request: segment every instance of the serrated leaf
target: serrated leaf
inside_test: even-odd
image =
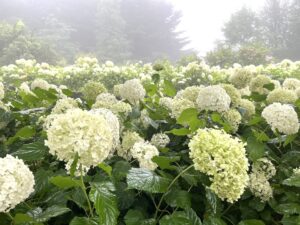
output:
[[[265,223],[263,221],[259,220],[251,219],[253,220],[244,220],[238,223],[238,225],[265,225]]]
[[[26,214],[17,213],[14,218],[14,224],[21,224],[25,222],[30,222],[34,221],[33,218]]]
[[[300,187],[300,175],[292,175],[291,177],[283,181],[283,184],[289,186],[291,186]]]
[[[205,196],[206,196],[207,207],[207,211],[213,214],[216,214],[217,212],[217,208],[218,200],[216,194],[212,192],[209,188],[206,188],[206,192]]]
[[[165,199],[166,203],[172,207],[178,207],[183,209],[190,208],[191,206],[191,194],[188,192],[183,190],[173,189],[167,194]]]
[[[116,225],[118,220],[118,217],[120,213],[118,209],[117,196],[112,192],[116,190],[112,182],[102,182],[100,183],[93,183],[92,186],[91,190],[89,194],[89,197],[92,202],[94,202],[94,206],[98,215],[99,215],[99,224],[102,225]]]
[[[174,86],[171,81],[165,80],[164,81],[164,86],[163,90],[164,94],[165,94],[170,97],[174,97],[176,94],[176,90]]]
[[[165,215],[159,222],[160,225],[202,225],[201,221],[194,211],[191,209],[184,211],[178,211],[174,212],[172,215]]]
[[[62,189],[68,189],[74,187],[79,187],[81,186],[81,182],[79,180],[75,180],[75,179],[71,177],[57,176],[56,177],[52,177],[50,180],[51,183],[58,187]]]
[[[256,138],[252,136],[251,136],[247,138],[247,151],[249,155],[249,158],[254,162],[259,159],[263,157],[265,153],[265,144],[262,143],[256,140]]]
[[[128,225],[140,225],[142,220],[144,219],[144,216],[142,212],[138,210],[129,210],[125,216],[124,218],[125,220],[125,224]]]
[[[275,207],[275,209],[278,213],[282,214],[286,214],[290,215],[295,214],[300,214],[300,204],[296,203],[284,203],[286,204],[281,204]]]
[[[129,162],[125,161],[119,161],[115,163],[113,167],[112,173],[114,177],[118,180],[123,180],[121,179],[126,178],[127,175],[129,170],[130,170],[131,166]]]
[[[35,143],[26,144],[22,145],[16,152],[10,154],[21,159],[25,161],[30,161],[41,160],[47,152],[47,148],[44,144],[43,142],[33,142]]]
[[[35,135],[35,131],[34,127],[30,126],[26,126],[22,128],[12,137],[10,137],[6,143],[7,144],[9,145],[16,141],[18,139],[22,139],[20,140],[27,139],[28,139],[34,136]]]
[[[152,193],[162,193],[166,192],[171,180],[157,175],[152,171],[146,169],[140,168],[134,168],[130,169],[128,174],[127,176],[127,180],[128,188],[131,189],[135,189]]]
[[[190,122],[191,121],[196,118],[197,120],[198,114],[198,110],[194,108],[187,108],[189,109],[185,109],[180,115],[177,119],[177,123],[183,125],[189,124]]]
[[[56,217],[64,214],[72,210],[64,206],[54,205],[46,209],[45,211],[38,214],[35,214],[34,219],[39,222],[45,222],[54,217]]]
[[[221,218],[209,216],[209,217],[204,219],[203,224],[206,225],[227,225]]]
[[[112,167],[103,162],[98,165],[98,167],[102,169],[104,171],[111,177],[112,173]]]
[[[167,131],[166,133],[170,133],[175,135],[178,136],[185,136],[191,133],[189,129],[185,128],[181,128],[177,129],[172,129],[171,131]]]
[[[98,225],[98,224],[95,219],[92,219],[84,217],[75,217],[70,223],[70,225]]]
[[[179,156],[173,157],[161,156],[156,156],[152,158],[152,161],[156,163],[161,169],[168,169],[172,170],[176,169],[176,166],[172,165],[171,164],[171,163],[176,162],[180,160],[180,157]]]
[[[285,215],[284,216],[281,221],[282,225],[299,225],[300,223],[300,217],[299,215],[295,216]]]

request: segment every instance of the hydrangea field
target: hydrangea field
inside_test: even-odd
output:
[[[300,145],[299,126],[300,104],[300,63],[287,60],[266,66],[241,66],[236,64],[229,68],[210,67],[203,62],[191,62],[186,65],[173,65],[168,62],[149,64],[138,63],[118,66],[111,62],[99,63],[95,58],[81,57],[73,65],[62,67],[22,59],[11,65],[0,67],[0,225],[118,225],[300,225]]]

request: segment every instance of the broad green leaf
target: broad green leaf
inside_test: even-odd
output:
[[[178,136],[185,136],[191,133],[189,129],[185,128],[181,128],[177,129],[172,129],[171,131],[167,131],[166,133],[170,133],[175,135]]]
[[[262,95],[258,93],[255,92],[251,94],[250,98],[256,102],[261,102],[266,100],[267,96],[268,95]]]
[[[284,147],[288,145],[289,144],[294,141],[297,136],[297,134],[293,134],[295,135],[288,135],[285,140],[284,145]]]
[[[144,216],[142,212],[138,210],[129,210],[125,216],[124,218],[125,220],[125,224],[128,225],[140,225],[142,220],[144,219]]]
[[[115,179],[116,178],[118,180],[122,180],[124,177],[125,179],[127,175],[129,170],[130,170],[131,166],[129,162],[125,161],[119,161],[115,163],[113,167],[112,173]]]
[[[51,183],[58,187],[62,189],[68,189],[74,187],[79,187],[81,186],[81,182],[79,180],[75,180],[75,179],[71,177],[57,176],[56,177],[52,177],[50,180]]]
[[[189,124],[190,122],[191,121],[198,117],[198,110],[194,108],[189,108],[185,110],[181,113],[181,114],[177,119],[177,123],[183,125]]]
[[[176,90],[174,86],[171,81],[165,80],[164,81],[164,86],[163,90],[164,94],[165,94],[170,97],[174,97],[176,94]]]
[[[33,218],[26,214],[17,213],[14,218],[14,224],[21,224],[25,222],[30,222],[34,221]]]
[[[146,169],[140,168],[134,168],[130,169],[128,174],[127,176],[127,180],[128,188],[133,189],[135,189],[152,193],[162,193],[166,192],[171,180],[157,175],[152,171]]]
[[[70,168],[70,173],[71,177],[74,177],[74,175],[77,169],[77,165],[79,157],[78,153],[76,153],[76,154]],[[82,169],[81,165],[79,166],[80,170],[79,169],[80,173],[82,170],[80,169]]]
[[[260,220],[256,220],[255,219],[251,220],[244,220],[238,223],[240,224],[237,225],[264,225],[266,224],[262,221]]]
[[[204,219],[203,224],[206,225],[227,225],[221,218],[209,216],[209,217]]]
[[[70,209],[64,206],[54,205],[47,208],[44,212],[38,213],[40,214],[35,215],[34,219],[39,222],[45,222],[54,217],[56,217],[62,215],[71,211]]]
[[[202,225],[201,221],[194,211],[191,208],[190,210],[184,211],[177,211],[175,212],[171,215],[166,215],[159,221],[159,225]]]
[[[257,160],[263,157],[265,153],[265,145],[262,143],[256,140],[256,138],[252,136],[249,136],[247,140],[247,149],[249,156],[250,159],[255,162]]]
[[[289,186],[291,186],[300,187],[300,175],[292,175],[291,177],[283,181],[283,184]]]
[[[171,157],[163,156],[156,156],[152,158],[152,161],[156,163],[161,169],[168,169],[172,170],[176,169],[176,166],[172,165],[171,164],[171,163],[176,162],[180,160],[180,157],[178,156]]]
[[[211,191],[207,186],[206,189],[206,195],[205,193],[206,199],[207,207],[206,211],[212,213],[212,214],[216,214],[217,212],[217,208],[218,200],[216,194]]]
[[[296,203],[284,203],[286,204],[281,204],[275,207],[275,209],[278,213],[282,214],[286,214],[290,215],[295,214],[300,214],[300,204]]]
[[[274,83],[269,83],[264,85],[262,86],[270,91],[274,90],[275,86]]]
[[[172,207],[178,207],[183,209],[190,208],[191,206],[191,195],[189,192],[182,190],[173,189],[167,194],[165,199],[166,203]]]
[[[112,182],[103,182],[101,183],[93,183],[92,186],[89,196],[91,201],[94,202],[94,206],[99,217],[99,224],[102,225],[116,225],[118,220],[118,217],[120,213],[118,209],[117,196],[112,192],[116,190]]]
[[[26,126],[22,128],[15,134],[15,136],[9,138],[7,142],[8,145],[12,144],[14,142],[18,139],[24,140],[22,139],[28,139],[34,136],[35,134],[35,129],[31,126]]]
[[[70,225],[98,225],[98,222],[97,224],[96,219],[92,219],[84,217],[75,217],[70,223]]]
[[[112,173],[112,167],[103,162],[98,165],[98,167],[102,169],[104,171],[111,177]]]
[[[294,216],[288,215],[284,215],[284,216],[281,221],[282,225],[299,225],[300,223],[300,215]]]
[[[26,144],[22,145],[16,152],[11,153],[11,155],[16,156],[21,159],[25,161],[30,161],[39,160],[43,159],[43,158],[47,152],[47,148],[44,144],[43,142],[33,142],[35,143]]]
[[[249,126],[252,126],[257,124],[261,122],[262,120],[263,122],[263,118],[259,116],[256,116],[252,118],[248,123]]]

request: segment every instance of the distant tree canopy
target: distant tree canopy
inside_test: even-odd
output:
[[[0,23],[0,65],[14,63],[15,60],[21,58],[33,59],[37,59],[40,61],[45,61],[54,64],[58,62],[59,58],[53,49],[46,43],[30,33],[26,28],[24,24],[20,20],[16,24],[12,25],[5,23]]]
[[[82,54],[90,54],[96,56],[101,60],[112,60],[116,62],[123,62],[129,60],[137,60],[152,61],[158,58],[165,58],[173,61],[178,60],[183,54],[191,52],[182,50],[187,43],[186,38],[180,38],[180,33],[175,31],[181,17],[180,13],[174,11],[172,4],[162,0],[88,0],[50,0],[12,0],[8,1],[1,1],[0,6],[1,10],[0,19],[12,23],[14,23],[21,18],[36,37],[47,42],[52,49],[68,61],[72,61],[75,56]]]
[[[281,60],[287,58],[293,60],[300,60],[300,0],[265,0],[265,5],[261,12],[257,13],[244,7],[232,15],[230,19],[224,26],[223,30],[226,44],[223,46],[218,45],[215,49],[207,54],[206,59],[211,65],[230,65],[233,57],[236,62],[243,64],[247,63],[252,64],[263,64],[267,62],[266,60],[259,60],[271,56],[277,60]]]

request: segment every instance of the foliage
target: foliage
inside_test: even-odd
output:
[[[246,96],[244,91],[230,85],[231,89],[243,94],[235,95],[234,104],[230,104],[230,110],[240,114],[241,119],[234,127],[224,113],[200,108],[197,104],[206,96],[198,96],[204,86],[219,84],[217,94],[212,93],[210,104],[218,104],[218,98],[234,98],[228,87],[230,75],[243,76],[238,71],[248,71],[251,85],[255,84],[252,80],[259,74],[273,74],[272,79],[283,83],[283,78],[299,74],[300,69],[299,62],[286,61],[279,64],[247,67],[236,66],[227,70],[208,66],[202,62],[193,62],[185,66],[174,66],[165,62],[161,64],[135,64],[118,67],[111,62],[100,64],[93,58],[79,58],[74,65],[66,67],[57,67],[19,59],[16,65],[5,66],[0,68],[4,97],[1,101],[0,157],[11,155],[24,161],[34,175],[35,183],[34,190],[28,198],[6,213],[0,212],[0,220],[3,225],[13,224],[69,224],[73,225],[92,224],[124,224],[128,225],[153,224],[191,224],[195,225],[232,224],[240,225],[281,224],[285,225],[298,224],[300,219],[299,188],[300,139],[297,126],[300,110],[299,98],[295,103],[281,107],[280,116],[276,119],[275,113],[269,113],[279,127],[283,127],[293,121],[294,132],[285,135],[285,130],[277,130],[273,123],[263,117],[262,112],[268,105],[267,96],[274,88],[287,88],[294,92],[300,85],[297,79],[287,79],[282,87],[276,86],[272,83],[263,85],[264,93],[251,92]],[[88,100],[81,92],[81,88],[90,80],[101,82],[107,87],[107,91],[112,93],[113,89],[103,78],[113,73],[120,78],[116,84],[123,84],[125,80],[140,79],[143,86],[138,87],[140,92],[144,87],[145,95],[141,96],[132,103],[115,95],[102,95],[131,106],[129,114],[115,110],[114,121],[118,120],[121,126],[115,126],[109,111],[102,109],[94,109],[94,98]],[[223,182],[235,176],[243,171],[243,186],[234,181],[225,187],[231,190],[238,188],[240,193],[229,201],[221,195]],[[106,159],[89,165],[91,159],[97,159],[92,150],[102,146],[110,152],[105,152]],[[190,101],[192,106],[182,110],[180,114],[172,114],[172,104],[185,100]],[[51,133],[52,146],[44,143],[50,138],[49,129],[55,129],[55,136]],[[45,79],[41,86],[30,85],[36,79]],[[7,185],[7,179],[0,172],[0,185]],[[160,104],[162,99],[170,99],[171,106]],[[239,165],[237,156],[242,157],[246,163]],[[66,111],[53,110],[59,100],[59,107]],[[284,115],[290,111],[294,113],[293,119]],[[251,113],[247,111],[246,103],[252,104]],[[213,139],[199,138],[201,133]],[[65,163],[66,154],[73,159]],[[174,86],[174,82],[181,82],[182,86]],[[245,186],[249,176],[251,186]],[[3,187],[0,191],[0,198],[6,189]],[[86,116],[75,116],[77,111]],[[87,152],[93,156],[83,158]],[[167,140],[157,141],[158,136]],[[77,78],[76,86],[70,87]],[[71,97],[77,104],[71,104]],[[55,155],[59,152],[61,161]],[[219,192],[214,188],[217,182]],[[68,88],[60,84],[70,84]],[[133,92],[136,86],[130,86]],[[222,138],[215,135],[222,133]],[[218,90],[227,87],[223,92]],[[287,85],[291,81],[293,86]]]

